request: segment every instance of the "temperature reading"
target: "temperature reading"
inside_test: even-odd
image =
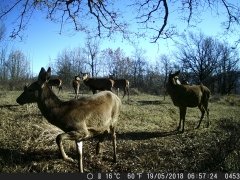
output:
[[[141,179],[142,177],[142,173],[129,173],[127,174],[127,178],[128,180]]]
[[[120,179],[121,177],[120,178],[120,173],[106,173],[106,179],[109,180],[116,179]]]

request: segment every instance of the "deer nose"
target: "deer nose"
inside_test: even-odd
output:
[[[23,105],[23,104],[20,99],[19,96],[16,100],[17,103],[21,105]]]

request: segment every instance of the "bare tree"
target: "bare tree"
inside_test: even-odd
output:
[[[198,35],[191,33],[187,36],[184,36],[182,43],[178,48],[179,48],[179,50],[176,56],[176,57],[179,61],[179,63],[182,67],[183,71],[187,72],[191,72],[194,75],[192,80],[196,83],[203,83],[207,84],[211,83],[211,79],[209,79],[213,74],[214,70],[216,70],[218,61],[220,57],[220,49],[218,48],[219,44],[218,41],[217,41],[210,37],[206,37],[201,33]]]
[[[132,73],[131,73],[133,76],[133,86],[140,87],[141,87],[141,84],[144,84],[144,74],[146,70],[147,65],[147,61],[145,59],[145,50],[144,50],[141,48],[136,47],[135,50],[135,52],[133,58],[133,64],[131,68],[132,68]]]
[[[9,79],[13,80],[28,79],[30,76],[30,65],[28,60],[26,56],[19,50],[15,50],[10,52],[7,62],[5,63],[6,69],[7,67],[8,75]]]
[[[9,79],[7,77],[7,70],[6,66],[7,62],[6,64],[7,58],[7,50],[6,48],[2,48],[0,52],[0,80],[5,80]]]
[[[6,0],[2,0],[1,3],[0,20],[3,20],[8,14],[12,13],[16,15],[15,24],[12,31],[11,37],[17,37],[26,27],[32,15],[35,11],[39,10],[45,13],[47,12],[46,17],[53,22],[59,23],[60,27],[60,34],[63,30],[65,24],[72,23],[75,30],[90,33],[89,28],[94,35],[103,36],[110,36],[117,33],[121,33],[125,39],[132,35],[138,35],[142,37],[150,36],[151,42],[156,42],[161,38],[172,38],[177,32],[178,21],[186,24],[186,28],[196,26],[201,20],[201,15],[208,12],[218,15],[218,14],[222,14],[226,17],[219,23],[223,24],[223,30],[236,31],[239,29],[240,15],[239,16],[240,6],[238,1],[216,0],[181,0],[177,1],[157,0],[136,0],[122,3],[122,1],[102,0],[36,0],[18,0],[14,2]],[[137,26],[138,30],[131,33],[128,27],[133,24]],[[177,21],[169,16],[175,13],[178,17]],[[123,8],[118,8],[120,6]]]
[[[74,76],[78,74],[85,69],[86,66],[85,61],[86,60],[84,54],[83,49],[79,47],[71,49],[65,49],[59,52],[58,56],[56,57],[54,69],[58,77],[61,77],[64,83],[64,87],[65,86],[71,87],[72,85],[71,83]]]
[[[91,76],[93,77],[97,75],[97,65],[101,63],[98,62],[98,56],[100,52],[99,47],[99,43],[100,43],[96,38],[92,38],[89,36],[86,40],[85,46],[86,48],[84,50],[86,54],[88,57],[87,56],[86,61],[85,63],[89,65],[91,70]]]
[[[0,23],[0,44],[2,42],[5,36],[6,32],[6,28],[4,24]]]
[[[159,60],[161,64],[162,70],[161,70],[164,77],[163,83],[164,99],[165,101],[165,97],[167,93],[166,86],[167,81],[168,77],[169,74],[172,68],[172,64],[169,57],[166,55],[161,55],[159,58]]]
[[[218,62],[217,73],[218,89],[218,93],[224,94],[228,94],[229,93],[235,88],[236,88],[238,79],[238,69],[239,71],[238,63],[240,59],[238,52],[237,53],[236,49],[231,48],[231,47],[228,43],[224,42],[219,46],[221,53],[221,57]]]
[[[133,64],[131,59],[130,58],[126,56],[125,52],[120,48],[118,48],[114,50],[109,48],[110,49],[103,50],[102,52],[102,56],[104,60],[105,58],[107,68],[108,70],[108,74],[114,74],[115,76],[115,78],[124,78],[128,79],[131,72],[130,72],[132,65]]]
[[[7,46],[3,41],[4,38],[6,33],[6,29],[4,25],[5,24],[0,23],[0,80],[7,80],[7,70],[5,64],[6,66],[7,56]]]

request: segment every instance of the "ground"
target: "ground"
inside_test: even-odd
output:
[[[235,95],[222,96],[212,95],[209,103],[210,115],[210,126],[206,129],[206,119],[204,119],[199,129],[194,129],[200,117],[200,111],[196,108],[188,108],[186,117],[185,132],[181,133],[174,131],[177,127],[179,119],[179,113],[178,108],[174,106],[168,95],[164,101],[163,96],[155,96],[141,93],[130,96],[130,100],[122,99],[123,105],[119,119],[117,130],[117,163],[113,163],[113,154],[111,140],[107,139],[104,144],[104,151],[102,156],[95,154],[96,141],[95,139],[84,142],[83,150],[84,154],[83,164],[85,172],[196,172],[235,172],[240,170],[240,103],[240,97]],[[16,103],[16,98],[22,93],[19,91],[0,91],[0,115],[1,119],[0,124],[0,172],[11,173],[46,172],[52,173],[65,172],[78,172],[77,159],[78,158],[76,148],[74,142],[65,142],[64,146],[68,155],[75,159],[74,163],[63,161],[61,157],[55,141],[56,136],[63,132],[47,122],[40,112],[36,104],[25,105],[21,106]],[[68,100],[74,98],[74,93],[70,91],[66,91],[57,95],[63,100]],[[92,94],[83,94],[84,97]]]

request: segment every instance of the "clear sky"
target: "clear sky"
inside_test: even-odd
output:
[[[62,35],[59,34],[60,24],[55,24],[45,19],[41,14],[35,14],[30,20],[29,24],[27,28],[24,33],[24,37],[23,41],[19,41],[19,39],[11,40],[10,44],[11,48],[15,49],[19,49],[23,51],[26,56],[30,59],[31,63],[31,67],[33,71],[33,74],[37,74],[41,67],[47,67],[50,60],[54,61],[54,60],[61,51],[66,48],[84,47],[85,39],[85,34],[81,32],[74,33],[73,31],[63,33]],[[148,59],[153,61],[162,54],[171,54],[175,49],[175,45],[173,41],[160,39],[157,43],[150,43],[150,40],[140,39],[139,47],[146,50],[146,56]],[[203,22],[198,24],[194,30],[197,32],[202,31],[205,35],[214,36],[218,36],[218,38],[223,39],[224,37],[220,35],[223,31],[220,25],[220,21],[223,17],[221,15],[217,16],[212,14],[210,12],[202,16]],[[129,56],[133,55],[134,47],[126,41],[122,41],[122,37],[117,37],[113,40],[102,40],[100,43],[101,50],[106,48],[110,48],[115,49],[119,47]],[[172,13],[169,18],[169,21],[179,21],[176,14]],[[238,37],[228,37],[229,43],[233,43]],[[178,22],[179,29],[187,26],[185,25],[181,25],[181,22]],[[7,27],[12,25],[8,24],[6,25],[7,31],[13,30]],[[13,12],[11,15],[13,17],[16,15]]]

